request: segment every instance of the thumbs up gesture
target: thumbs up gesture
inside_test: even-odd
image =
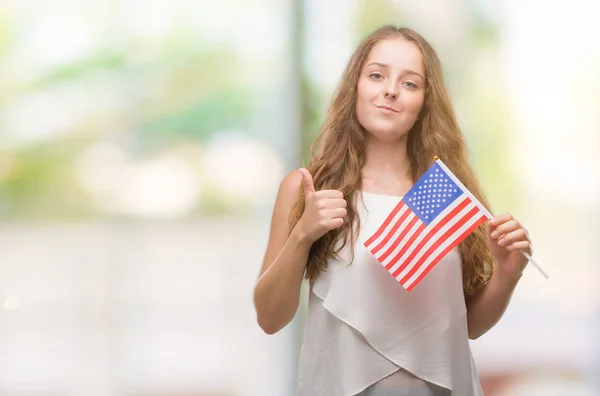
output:
[[[303,180],[305,203],[305,208],[302,216],[297,225],[312,244],[330,230],[341,227],[347,214],[346,208],[347,204],[342,192],[337,190],[327,190],[315,191],[313,180],[311,175],[306,168],[300,168]]]

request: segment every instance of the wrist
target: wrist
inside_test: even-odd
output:
[[[302,231],[301,227],[295,226],[290,235],[290,237],[293,243],[301,248],[306,249],[310,249],[310,248],[314,242],[310,238],[308,234]]]
[[[499,264],[496,268],[492,276],[497,279],[501,283],[509,285],[513,287],[516,285],[521,278],[523,274],[523,270],[513,271],[506,271],[503,266]]]

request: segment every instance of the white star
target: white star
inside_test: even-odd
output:
[[[446,202],[445,198],[444,200],[443,198],[442,202]]]
[[[439,203],[438,205],[437,203],[437,207],[440,207]]]

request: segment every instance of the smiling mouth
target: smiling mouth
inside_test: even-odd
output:
[[[393,112],[397,113],[398,111],[395,109],[389,106],[376,106],[377,108]]]

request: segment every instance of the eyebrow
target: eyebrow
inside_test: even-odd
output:
[[[378,67],[389,69],[389,65],[383,63],[377,62],[371,62],[365,67],[374,66],[380,66]],[[421,79],[425,80],[423,76],[419,73],[413,70],[409,69],[406,69],[405,68],[404,73],[408,74],[412,74],[420,77]]]

